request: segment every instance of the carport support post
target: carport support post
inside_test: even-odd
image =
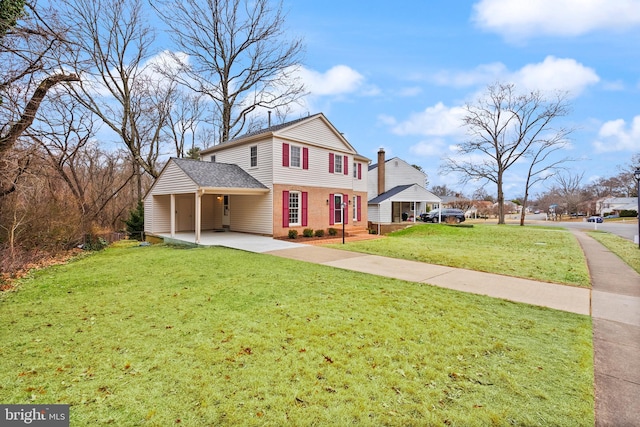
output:
[[[202,191],[198,190],[196,193],[195,202],[195,240],[196,244],[200,244],[201,230],[201,205]]]
[[[170,197],[170,234],[173,239],[175,236],[175,219],[176,215],[175,206],[175,194],[171,194]]]

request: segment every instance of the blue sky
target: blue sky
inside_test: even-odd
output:
[[[441,158],[452,153],[451,149],[464,138],[464,130],[460,126],[461,108],[466,102],[475,100],[492,82],[512,82],[521,90],[569,91],[572,112],[556,124],[576,128],[566,155],[578,159],[571,167],[575,173],[584,173],[583,183],[620,173],[616,167],[630,163],[632,155],[640,152],[640,0],[545,0],[529,1],[499,0],[457,1],[443,0],[394,2],[373,0],[362,2],[343,0],[284,0],[289,32],[304,39],[307,48],[301,75],[310,93],[298,114],[323,112],[360,153],[375,161],[378,149],[384,146],[388,158],[396,156],[425,168],[431,185],[445,184],[471,194],[479,184],[457,185],[458,177],[438,175]],[[522,172],[515,169],[507,177],[505,188],[508,198],[523,195]],[[487,186],[489,194],[495,194],[495,187]]]

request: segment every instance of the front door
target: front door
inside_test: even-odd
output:
[[[223,228],[229,228],[230,226],[230,219],[229,200],[229,196],[224,194],[223,199],[223,205],[222,220],[222,224]]]
[[[334,194],[334,224],[342,224],[343,220],[343,210],[342,206],[343,200],[343,195],[341,194]]]

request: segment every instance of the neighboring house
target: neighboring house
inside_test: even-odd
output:
[[[638,197],[612,197],[610,198],[605,198],[597,201],[596,206],[596,212],[603,216],[611,214],[618,214],[624,210],[631,210],[636,211],[638,208]]]
[[[378,154],[378,163],[370,166],[368,173],[368,207],[369,221],[373,224],[382,224],[416,219],[419,215],[439,206],[440,202],[439,198],[424,188],[426,180],[426,174],[397,157],[385,161],[385,151],[381,148]]]
[[[314,230],[345,227],[345,231],[366,228],[367,212],[367,167],[370,160],[359,154],[321,113],[247,134],[200,152],[201,160],[170,159],[145,197],[145,233],[150,234],[171,234],[186,231],[195,231],[196,242],[200,242],[200,233],[205,230],[226,230],[259,234],[277,237],[288,235],[289,230],[295,229],[301,234],[306,227]]]

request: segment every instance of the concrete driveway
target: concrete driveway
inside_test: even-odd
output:
[[[260,253],[286,249],[293,249],[308,246],[284,240],[278,240],[268,236],[263,236],[245,233],[225,231],[218,232],[212,231],[201,232],[200,246],[219,246],[247,251]],[[165,239],[165,243],[184,243],[195,244],[195,232],[178,232],[173,238],[168,234],[157,234]]]

